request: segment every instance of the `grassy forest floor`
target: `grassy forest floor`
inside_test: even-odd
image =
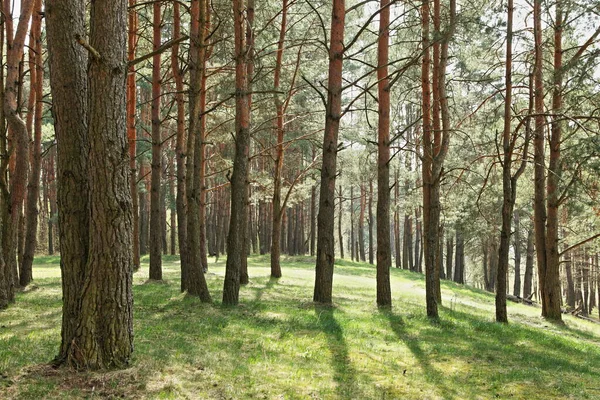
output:
[[[334,307],[317,307],[311,303],[315,264],[310,258],[285,258],[282,263],[284,278],[269,280],[268,256],[254,256],[249,261],[251,283],[241,289],[241,305],[233,308],[220,306],[224,260],[210,264],[207,277],[215,305],[206,305],[179,292],[179,266],[176,257],[168,256],[164,259],[165,283],[147,283],[147,261],[134,276],[135,354],[130,369],[105,373],[80,373],[48,367],[48,362],[56,355],[60,338],[61,301],[60,272],[57,257],[39,257],[35,262],[33,286],[18,295],[16,304],[0,314],[0,398],[35,399],[89,398],[230,399],[546,399],[600,399],[600,326],[567,316],[566,326],[553,326],[539,317],[540,309],[517,304],[509,304],[510,325],[494,324],[494,296],[488,293],[448,282],[443,283],[443,305],[439,323],[433,323],[425,316],[423,276],[404,271],[392,269],[393,312],[379,311],[375,304],[375,268],[364,263],[338,262],[334,282]]]

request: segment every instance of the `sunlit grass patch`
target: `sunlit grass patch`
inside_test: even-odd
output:
[[[250,284],[240,290],[241,305],[234,307],[221,307],[224,259],[210,259],[207,280],[215,304],[208,305],[179,291],[179,263],[177,257],[169,256],[163,260],[164,282],[148,282],[147,257],[134,277],[135,351],[131,368],[124,371],[77,374],[44,366],[56,355],[60,339],[61,290],[57,257],[37,259],[34,270],[35,288],[19,294],[16,303],[0,314],[0,398],[75,398],[222,399],[336,399],[494,399],[598,398],[597,379],[600,374],[600,328],[589,322],[567,318],[565,327],[549,324],[539,317],[539,309],[517,304],[509,304],[509,326],[494,323],[493,294],[443,281],[443,303],[440,320],[434,323],[425,316],[423,279],[420,274],[392,269],[393,311],[378,310],[375,301],[375,268],[367,264],[343,261],[336,266],[333,307],[316,306],[311,303],[314,277],[314,259],[309,257],[287,257],[282,260],[283,278],[276,280],[269,277],[269,256],[256,256],[249,259]]]

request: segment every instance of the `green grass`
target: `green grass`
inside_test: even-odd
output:
[[[225,259],[211,263],[207,277],[215,304],[207,305],[180,293],[177,257],[168,256],[164,263],[165,284],[147,282],[147,264],[134,276],[135,326],[135,355],[129,369],[104,373],[74,373],[65,369],[54,370],[46,365],[57,353],[60,338],[61,298],[58,257],[42,257],[35,260],[35,285],[17,296],[16,303],[0,314],[0,398],[35,399],[91,398],[206,399],[391,399],[592,399],[600,397],[600,326],[568,317],[565,326],[553,326],[539,317],[539,309],[516,304],[509,304],[510,325],[494,324],[494,297],[488,293],[447,282],[443,283],[444,304],[439,322],[432,322],[425,316],[423,279],[421,275],[392,269],[393,311],[379,311],[375,304],[375,269],[367,264],[343,261],[338,264],[334,281],[335,307],[319,307],[311,304],[314,261],[307,257],[290,257],[282,263],[284,278],[269,280],[268,256],[254,256],[249,261],[251,283],[241,289],[241,306],[225,307],[220,304]]]

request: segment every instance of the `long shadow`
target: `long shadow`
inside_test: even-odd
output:
[[[329,350],[331,354],[331,362],[334,372],[334,380],[337,384],[336,389],[337,394],[340,399],[363,398],[357,386],[357,374],[350,360],[348,348],[344,335],[343,329],[336,319],[334,313],[334,308],[325,306],[315,306],[315,313],[317,317],[317,323],[321,330],[326,334]]]
[[[256,292],[254,301],[259,302],[262,298],[263,294],[273,288],[278,282],[278,278],[269,277],[269,279],[266,283],[264,287],[256,289]]]
[[[434,384],[439,391],[442,398],[447,399],[451,399],[456,398],[457,393],[444,384],[444,377],[441,372],[437,370],[430,362],[429,356],[424,352],[419,343],[419,339],[410,335],[406,330],[406,326],[401,316],[396,314],[389,310],[380,310],[381,314],[388,320],[392,329],[398,338],[403,341],[418,361],[423,372],[428,381]],[[431,323],[434,324],[439,323],[432,320]]]

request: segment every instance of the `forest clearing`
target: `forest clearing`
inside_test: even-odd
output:
[[[119,398],[142,399],[588,399],[597,398],[600,369],[600,325],[572,317],[565,318],[565,327],[547,323],[539,316],[539,308],[513,303],[509,304],[510,326],[493,322],[494,299],[492,294],[446,281],[442,282],[443,304],[438,322],[430,321],[422,305],[425,292],[422,274],[395,269],[391,270],[394,310],[378,310],[375,303],[375,268],[365,263],[342,261],[336,265],[334,306],[318,306],[311,302],[314,258],[306,257],[286,257],[281,261],[285,277],[277,281],[269,278],[268,256],[254,256],[249,259],[250,283],[241,290],[239,306],[207,305],[192,297],[181,294],[178,286],[179,266],[175,257],[165,257],[165,283],[147,282],[147,258],[142,259],[144,268],[134,276],[135,349],[131,367],[120,371],[73,373],[68,370],[54,369],[48,365],[60,343],[60,274],[57,257],[42,257],[35,263],[36,285],[18,296],[16,305],[0,315],[0,393],[7,399]],[[224,264],[210,259],[207,279],[210,290],[218,294],[224,274]]]
[[[600,2],[596,0],[283,0],[272,2],[250,0],[0,0],[0,398],[349,399],[600,399],[600,40]]]

